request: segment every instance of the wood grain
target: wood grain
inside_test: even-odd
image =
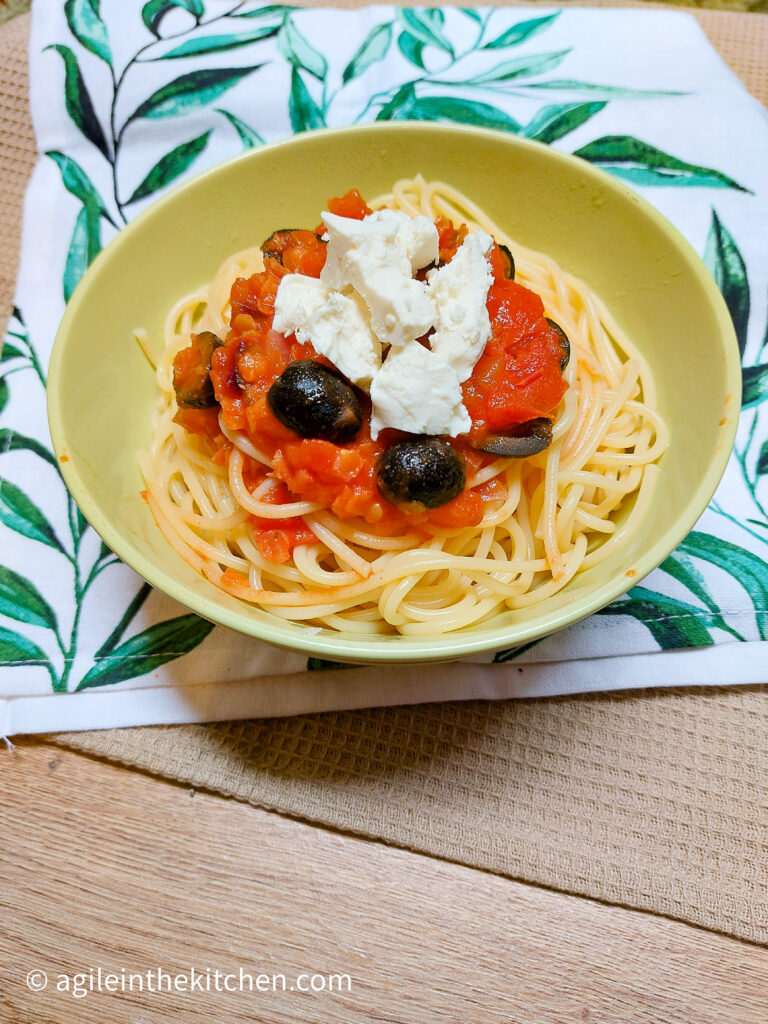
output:
[[[324,830],[28,740],[11,754],[0,753],[0,867],[5,907],[0,928],[0,1024],[158,1024],[177,1019],[186,1024],[260,1022],[268,1024],[559,1024],[764,1024],[768,1016],[768,952],[672,921],[523,885],[500,877]],[[285,975],[289,985],[301,972],[351,975],[351,993],[92,993],[78,1000],[55,990],[56,975],[98,968],[116,972],[214,970]],[[28,992],[24,979],[31,969],[47,970],[50,981],[44,993]]]

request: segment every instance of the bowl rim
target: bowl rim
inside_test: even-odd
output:
[[[363,663],[400,663],[454,659],[480,653],[488,653],[538,640],[593,614],[636,585],[674,550],[703,514],[724,473],[735,440],[742,389],[740,358],[735,331],[724,298],[698,253],[676,227],[650,203],[617,178],[581,158],[530,139],[476,126],[417,121],[381,122],[308,131],[257,147],[217,163],[171,188],[125,225],[98,255],[77,286],[66,307],[55,336],[48,372],[47,401],[48,419],[55,455],[65,483],[89,524],[120,559],[155,588],[205,619],[276,646],[333,660]],[[344,633],[314,633],[314,626],[298,633],[295,623],[274,617],[267,620],[248,617],[249,603],[243,602],[243,609],[229,609],[158,568],[107,516],[103,515],[68,454],[64,425],[64,405],[59,386],[67,336],[99,273],[126,240],[161,209],[176,202],[177,197],[236,163],[259,160],[262,154],[280,147],[311,145],[314,140],[353,134],[421,133],[427,132],[494,139],[514,147],[531,147],[546,152],[548,159],[567,167],[577,163],[580,174],[638,206],[679,252],[709,297],[725,357],[725,393],[730,396],[720,439],[708,468],[686,504],[686,514],[656,542],[633,561],[634,575],[630,578],[623,573],[601,584],[588,594],[537,621],[491,627],[482,625],[431,637],[392,636],[360,637]]]

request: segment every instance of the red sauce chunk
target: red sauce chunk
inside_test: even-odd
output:
[[[260,556],[274,563],[281,564],[289,560],[295,548],[299,546],[315,543],[317,538],[301,516],[281,519],[263,518],[251,515],[250,519]],[[263,499],[268,504],[286,504],[294,499],[284,484],[280,483]]]
[[[487,306],[492,329],[491,338],[463,388],[464,401],[473,423],[469,438],[475,443],[481,442],[487,431],[502,431],[510,426],[541,417],[552,418],[567,388],[562,376],[560,361],[563,355],[558,336],[545,319],[543,302],[538,295],[516,282],[497,276],[489,291]]]

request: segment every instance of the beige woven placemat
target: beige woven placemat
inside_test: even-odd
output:
[[[495,704],[478,702],[361,711],[206,726],[166,727],[58,735],[54,742],[297,817],[562,890],[660,913],[768,945],[768,851],[763,831],[768,820],[768,687],[647,691]],[[27,17],[18,19],[0,31],[0,96],[2,101],[0,299],[8,305],[17,252],[21,191],[35,156],[25,105]],[[696,15],[719,50],[756,96],[767,101],[768,16],[707,12]]]

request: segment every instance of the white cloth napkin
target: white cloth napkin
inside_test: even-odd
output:
[[[0,373],[0,734],[213,720],[450,699],[519,697],[644,686],[768,681],[768,355],[765,350],[768,200],[768,126],[764,109],[745,92],[688,14],[641,10],[411,9],[305,10],[220,0],[35,0],[30,60],[33,117],[41,155],[26,198],[21,270]],[[203,621],[149,588],[108,553],[69,502],[49,451],[43,380],[53,338],[66,299],[99,249],[168,185],[248,147],[308,128],[343,125],[379,117],[467,121],[531,136],[591,160],[628,181],[680,229],[709,264],[729,303],[744,352],[745,406],[734,456],[713,504],[675,555],[611,608],[526,649],[434,669],[326,669]]]

